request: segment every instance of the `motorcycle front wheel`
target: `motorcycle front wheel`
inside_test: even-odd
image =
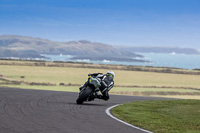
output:
[[[92,89],[88,86],[83,90],[81,91],[77,100],[76,101],[77,104],[81,104],[88,98],[92,91]]]

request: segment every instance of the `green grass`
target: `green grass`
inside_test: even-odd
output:
[[[43,90],[58,91],[63,91],[74,92],[78,92],[79,91],[79,87],[75,86],[36,86],[32,85],[34,86],[26,85],[0,85],[3,87],[11,87],[24,89],[28,89]]]
[[[113,109],[112,112],[115,116],[125,121],[134,125],[151,131],[157,133],[199,133],[200,129],[200,100],[168,100],[166,101],[146,101],[130,103],[122,105],[119,106]]]
[[[65,91],[78,92],[79,90],[79,86],[47,86],[31,85],[0,85],[2,86],[9,87],[13,87],[25,89],[34,89],[43,90],[60,91]],[[167,92],[200,92],[195,90],[191,90],[175,89],[171,89],[155,88],[157,89],[153,88],[131,88],[119,87],[115,87],[109,92],[113,93],[111,92],[148,92],[146,91],[155,92],[160,92],[158,91]],[[0,79],[0,83],[2,82]]]
[[[165,92],[200,92],[199,90],[193,90],[187,89],[183,89],[169,88],[135,88],[121,87],[115,87],[115,88],[110,91],[112,91],[116,92],[127,91],[133,91],[142,92],[151,91],[156,92],[160,91]]]

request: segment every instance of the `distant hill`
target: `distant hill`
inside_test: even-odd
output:
[[[198,50],[191,48],[187,48],[171,47],[127,47],[119,46],[118,49],[122,49],[120,50],[129,52],[138,53],[169,53],[184,54],[200,54],[200,52]]]
[[[64,55],[75,55],[75,59],[80,59],[101,60],[103,59],[106,60],[127,61],[137,61],[142,62],[145,60],[134,59],[132,58],[142,57],[144,57],[143,56],[130,52],[124,51],[113,47],[113,46],[101,43],[87,41],[85,40],[78,41],[60,42],[53,41],[45,39],[28,37],[24,36],[6,35],[2,35],[4,36],[0,36],[0,57],[10,57],[31,58],[41,58],[40,54],[55,54],[57,55],[62,53]]]
[[[200,54],[199,50],[189,48],[167,47],[127,47],[123,46],[115,47],[111,45],[100,43],[87,41],[87,40],[74,41],[62,42],[53,41],[45,39],[29,37],[25,36],[7,35],[2,35],[4,36],[0,36],[0,58],[7,57],[30,58],[42,58],[41,54],[45,54],[58,55],[62,54],[65,55],[75,55],[74,59],[79,59],[102,60],[124,61],[135,62],[147,62],[141,58],[144,56],[137,54],[134,53],[165,53],[188,54]]]
[[[10,57],[25,58],[43,58],[43,57],[36,53],[27,51],[21,51],[21,52],[13,50],[2,48],[0,48],[0,58],[3,57]]]

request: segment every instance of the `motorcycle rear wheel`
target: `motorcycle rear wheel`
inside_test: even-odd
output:
[[[88,98],[92,91],[92,89],[88,86],[83,90],[81,91],[77,100],[76,101],[77,104],[81,104]]]

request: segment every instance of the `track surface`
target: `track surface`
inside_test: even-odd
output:
[[[78,95],[77,93],[63,92],[48,91],[32,90],[27,90],[12,88],[4,88],[0,87],[0,133],[143,133],[142,131],[132,128],[121,123],[109,117],[105,112],[106,108],[107,108],[113,105],[127,102],[145,100],[156,100],[161,98],[125,96],[117,96],[111,95],[110,101],[106,102],[98,99],[92,102],[81,105],[77,105],[75,102]]]

